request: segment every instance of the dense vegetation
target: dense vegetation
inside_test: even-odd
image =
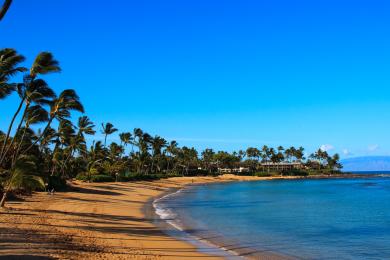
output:
[[[159,136],[152,136],[139,128],[129,132],[120,132],[110,123],[102,123],[100,129],[84,114],[84,109],[75,90],[67,89],[57,94],[44,79],[45,74],[60,72],[61,68],[51,53],[45,52],[38,54],[30,68],[21,66],[25,59],[13,49],[0,49],[0,100],[16,94],[19,98],[9,122],[5,122],[8,127],[0,132],[0,189],[3,193],[2,206],[8,193],[21,191],[27,192],[37,189],[61,189],[65,184],[67,179],[74,178],[89,181],[117,181],[148,180],[171,176],[200,175],[217,175],[220,169],[237,169],[244,166],[249,171],[244,174],[268,175],[272,174],[262,163],[299,162],[306,164],[303,169],[286,172],[279,171],[273,174],[307,174],[312,170],[331,172],[340,168],[338,154],[331,157],[324,151],[319,150],[305,160],[303,147],[285,149],[280,146],[276,149],[264,146],[260,149],[253,147],[235,152],[215,151],[207,148],[199,154],[196,149],[189,147],[180,147],[176,141],[168,141]],[[87,143],[86,136],[92,136],[99,130],[104,135],[104,139]],[[118,142],[108,142],[108,136],[118,135]],[[79,117],[72,122],[72,113],[78,113]]]

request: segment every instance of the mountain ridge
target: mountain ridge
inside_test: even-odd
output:
[[[343,166],[343,171],[390,171],[390,156],[359,156],[361,157],[357,157],[349,158],[341,160],[341,162]]]

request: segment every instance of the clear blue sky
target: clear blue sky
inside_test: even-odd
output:
[[[274,1],[216,0],[141,1],[15,0],[0,27],[0,47],[13,47],[26,56],[28,65],[39,51],[47,50],[53,52],[63,68],[62,74],[46,77],[51,86],[58,91],[67,88],[76,88],[84,104],[88,115],[98,124],[109,121],[122,131],[139,127],[151,133],[178,140],[181,145],[192,145],[200,149],[207,147],[230,150],[263,145],[302,145],[310,151],[324,145],[345,157],[371,154],[390,155],[390,5],[388,1],[324,1]],[[0,127],[4,130],[6,120],[15,108],[15,96],[0,104],[1,118]]]

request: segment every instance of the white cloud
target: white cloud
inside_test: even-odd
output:
[[[321,144],[320,150],[325,151],[329,151],[334,149],[334,146],[333,146],[329,144],[323,144],[322,146]]]
[[[347,149],[344,148],[343,151],[343,155],[346,156],[350,156],[354,154],[352,153],[351,152],[351,151]]]
[[[368,149],[368,151],[372,152],[377,150],[379,147],[379,145],[377,144],[372,144],[374,145],[369,145],[367,149]]]

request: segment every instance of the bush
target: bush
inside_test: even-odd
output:
[[[48,184],[47,189],[50,190],[55,189],[53,190],[58,191],[65,190],[67,186],[66,182],[67,181],[59,176],[49,176],[48,179]]]
[[[304,170],[298,169],[291,169],[293,170],[283,171],[282,173],[283,175],[288,176],[308,176],[309,174],[309,172]]]
[[[101,175],[103,174],[97,175],[91,175],[90,178],[86,175],[84,174],[78,174],[76,177],[77,180],[85,181],[98,182],[114,182],[115,180],[115,178],[109,175]]]
[[[91,178],[91,182],[111,182],[115,181],[115,178],[111,176],[107,175],[92,175]]]
[[[88,180],[88,176],[83,173],[79,173],[75,178],[77,180],[83,181],[87,181]]]
[[[269,177],[273,175],[271,172],[256,172],[252,175],[259,177]]]
[[[240,172],[234,173],[235,175],[240,176],[257,176],[256,173],[256,172],[251,171],[249,172]]]
[[[145,181],[156,180],[160,179],[164,177],[162,174],[152,174],[134,173],[126,173],[124,174],[119,176],[118,180],[123,182],[132,181],[140,181],[144,180]]]

